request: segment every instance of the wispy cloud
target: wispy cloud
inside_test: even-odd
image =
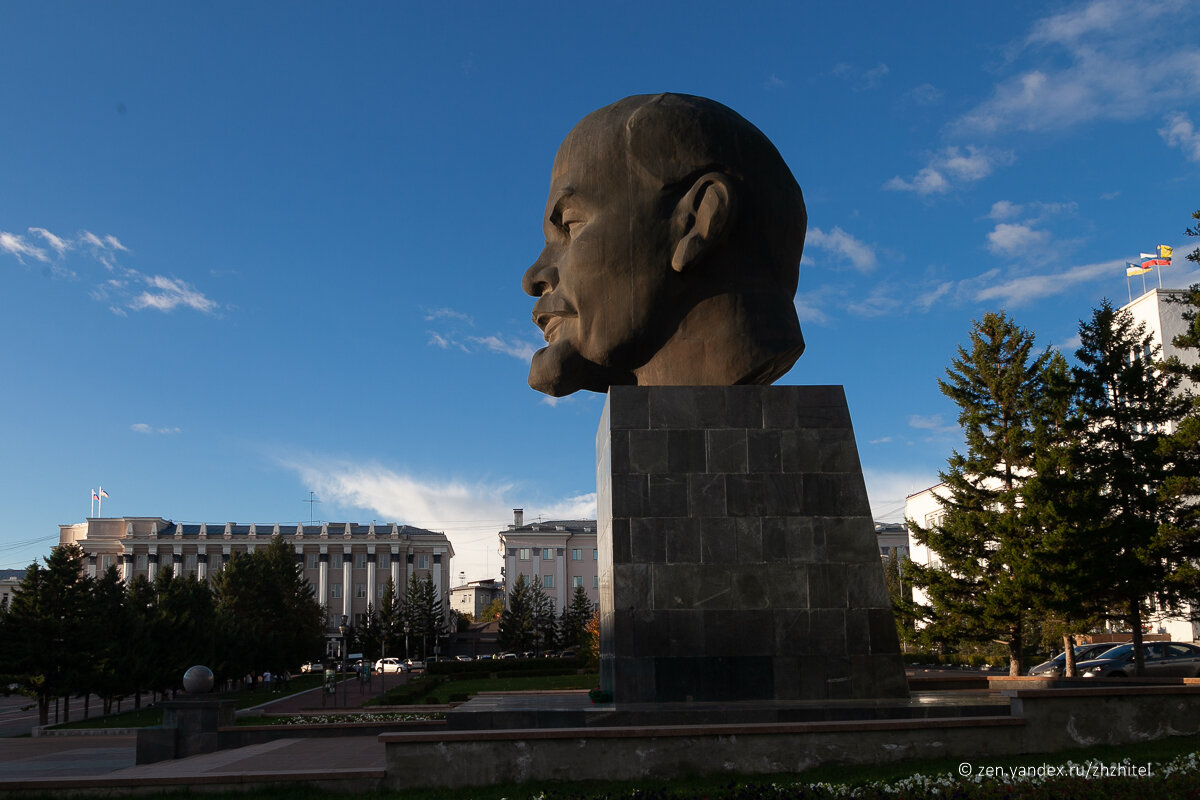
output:
[[[925,167],[910,179],[895,176],[884,184],[885,189],[900,191],[911,191],[923,196],[947,193],[956,188],[979,181],[991,174],[996,167],[1010,164],[1014,159],[1012,152],[993,150],[969,145],[964,148],[953,146],[947,147],[932,156]]]
[[[771,90],[776,90],[786,88],[787,83],[775,74],[770,74],[764,83],[764,88]]]
[[[87,293],[94,300],[108,304],[114,315],[127,316],[129,310],[154,309],[165,313],[183,306],[209,315],[219,311],[219,305],[190,284],[178,278],[157,274],[147,274],[122,265],[118,259],[119,254],[130,254],[130,249],[111,233],[101,236],[85,230],[74,236],[61,236],[41,227],[29,227],[28,236],[0,230],[0,251],[16,258],[23,265],[27,257],[44,264],[43,269],[54,277],[76,279],[81,275],[66,266],[65,259],[72,254],[81,254],[85,262],[91,260],[102,265],[109,276],[94,279]],[[45,247],[34,244],[32,236],[43,242]]]
[[[999,223],[987,236],[989,250],[995,254],[1005,256],[1018,256],[1029,252],[1044,245],[1050,238],[1049,232],[1044,230],[1038,230],[1024,224]]]
[[[991,133],[1012,130],[1036,131],[1061,129],[1101,119],[1130,120],[1158,114],[1162,108],[1200,97],[1200,50],[1194,37],[1172,35],[1168,32],[1195,29],[1186,23],[1196,15],[1196,5],[1182,0],[1148,3],[1137,0],[1094,0],[1036,21],[1024,41],[1018,44],[1012,63],[1020,66],[1023,58],[1037,61],[998,83],[989,98],[964,115],[953,127],[963,133]]]
[[[129,428],[134,432],[142,434],[176,434],[181,432],[181,428],[177,427],[158,427],[152,426],[146,423],[134,423]]]
[[[953,281],[943,281],[921,292],[912,302],[915,307],[924,312],[928,311],[940,300],[951,292],[955,285]]]
[[[876,268],[877,258],[873,247],[849,234],[836,225],[831,231],[826,232],[819,228],[809,228],[806,238],[806,244],[831,253],[839,259],[846,262],[857,271],[867,273]]]
[[[157,275],[155,276],[140,276],[152,289],[142,292],[129,303],[128,307],[135,310],[150,308],[163,312],[168,312],[179,306],[185,306],[204,313],[211,313],[217,308],[217,304],[183,281]]]
[[[882,316],[893,312],[903,307],[903,303],[897,296],[893,287],[887,284],[877,284],[864,299],[850,302],[847,307],[849,311],[860,316],[869,317]]]
[[[527,341],[508,339],[495,335],[483,337],[470,337],[469,340],[491,352],[495,352],[514,357],[522,361],[529,362],[537,348]]]
[[[850,83],[852,91],[858,92],[870,90],[878,87],[890,72],[889,67],[884,63],[880,63],[873,67],[863,69],[848,63],[843,62],[834,66],[831,71],[833,75]]]
[[[924,83],[915,87],[906,93],[906,97],[919,105],[927,106],[931,106],[940,102],[944,95],[944,91],[928,83]]]
[[[469,314],[448,308],[438,308],[434,309],[425,309],[425,321],[432,321],[440,319],[446,319],[464,322],[469,325],[474,325],[474,321]]]
[[[582,493],[549,500],[533,498],[513,481],[475,481],[418,477],[377,463],[331,459],[311,455],[300,458],[277,458],[277,463],[301,477],[305,487],[316,491],[325,502],[342,507],[342,512],[352,514],[367,512],[384,519],[446,533],[455,547],[456,570],[461,568],[472,576],[484,574],[487,551],[494,553],[497,532],[511,522],[509,508],[524,507],[526,519],[594,519],[596,515],[595,493]],[[493,555],[490,562],[498,570],[499,563]]]
[[[908,425],[912,428],[920,430],[928,431],[934,434],[943,435],[959,432],[959,426],[956,424],[947,424],[940,414],[926,415],[917,415],[915,414],[908,417]]]
[[[1194,126],[1188,114],[1180,112],[1172,112],[1165,117],[1165,125],[1157,131],[1170,146],[1179,147],[1189,160],[1200,163],[1200,132]]]
[[[901,472],[864,468],[863,472],[873,518],[878,521],[891,522],[903,522],[905,501],[906,497],[940,483],[936,470]]]
[[[991,283],[991,279],[999,275],[999,271],[991,271],[976,279],[964,282],[964,286],[970,288],[972,283],[981,283],[986,285],[972,287],[973,299],[980,302],[997,302],[1006,307],[1014,307],[1028,304],[1039,300],[1073,291],[1076,286],[1100,279],[1107,279],[1123,275],[1124,260],[1116,260],[1076,266],[1064,269],[1059,268],[1044,274],[1033,274],[1010,278],[997,283]]]

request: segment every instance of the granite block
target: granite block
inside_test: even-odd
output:
[[[852,430],[848,428],[843,430],[828,431],[821,441],[819,449],[819,469],[823,472],[839,472],[861,474],[861,468],[858,450]]]
[[[732,597],[731,601],[732,607],[743,610],[760,609],[765,609],[769,607],[767,588],[758,565],[742,566],[736,566],[730,565],[729,569]]]
[[[630,432],[625,430],[613,431],[611,436],[607,443],[609,448],[606,471],[608,475],[615,473],[627,473],[635,470],[631,469],[629,438]]]
[[[641,474],[612,474],[611,479],[611,512],[614,519],[623,517],[630,518],[645,517],[649,512],[649,487],[648,476]]]
[[[754,473],[772,473],[781,471],[780,431],[776,429],[746,431],[746,436],[748,463],[748,471]]]
[[[871,642],[868,612],[863,609],[856,609],[852,607],[846,611],[846,653],[851,656],[869,655],[871,651]]]
[[[631,523],[628,518],[612,519],[609,538],[611,543],[609,549],[613,563],[630,563],[632,555],[630,527]],[[604,543],[598,538],[598,546]]]
[[[770,387],[754,386],[735,386],[725,388],[726,417],[723,423],[731,428],[758,429],[763,427],[763,396],[770,392]]]
[[[649,475],[649,500],[647,516],[652,517],[686,517],[688,513],[688,482],[686,476],[671,474],[673,475]]]
[[[848,592],[848,605],[852,608],[889,608],[891,602],[886,587],[885,580],[880,577],[883,573],[882,562],[874,564],[850,563],[846,565]]]
[[[617,457],[617,451],[615,447],[613,453],[613,470],[620,472],[620,463],[627,463],[629,472],[655,475],[668,472],[668,451],[667,432],[656,430],[631,430],[618,432],[614,437],[614,444],[623,437],[627,439],[627,458],[625,462],[620,462]]]
[[[781,469],[785,472],[802,473],[827,471],[823,468],[822,442],[819,432],[805,429],[795,430],[780,430]]]
[[[627,564],[614,566],[613,575],[613,585],[615,608],[628,608],[651,609],[655,607],[650,564]]]
[[[693,473],[687,476],[688,482],[688,514],[693,517],[716,518],[725,518],[727,512],[726,491],[726,476],[721,474]]]
[[[701,430],[671,430],[666,432],[668,437],[668,463],[669,471],[674,474],[706,472],[706,455],[705,432]]]
[[[733,563],[737,557],[737,543],[733,519],[722,516],[699,518],[700,531],[701,563],[712,564],[726,564]]]
[[[810,624],[811,612],[803,608],[794,608],[776,609],[771,612],[775,631],[775,652],[777,656],[800,657],[810,655]]]
[[[753,474],[740,475],[732,474],[726,476],[726,505],[729,516],[737,517],[752,516],[760,516],[765,513],[763,500],[764,494],[764,480],[766,476]]]
[[[750,432],[745,429],[718,429],[706,431],[706,471],[713,473],[746,473],[748,468],[748,437]]]
[[[665,563],[666,559],[666,536],[661,520],[648,517],[638,517],[630,520],[630,563],[643,564]]]
[[[759,563],[764,561],[763,553],[762,522],[761,517],[750,517],[732,519],[737,545],[737,558],[739,563]]]
[[[846,565],[827,562],[810,564],[807,568],[809,607],[816,609],[844,609],[848,607],[848,588],[846,584]]]
[[[845,609],[816,608],[811,611],[810,622],[809,653],[825,656],[838,656],[846,653],[846,632]]]
[[[699,519],[681,518],[663,520],[663,526],[666,542],[666,563],[689,563],[693,564],[701,562],[701,531]]]
[[[708,565],[688,564],[653,565],[653,591],[652,609],[729,608],[732,597],[730,575],[728,570]]]
[[[607,421],[612,430],[633,429],[645,429],[649,427],[649,389],[645,387],[621,386],[612,386],[609,391],[605,409],[608,416]]]
[[[804,609],[809,607],[807,566],[785,563],[766,570],[762,577],[762,581],[765,587],[768,607],[782,609]]]

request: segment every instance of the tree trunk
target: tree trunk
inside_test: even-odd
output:
[[[70,693],[63,695],[63,716],[62,720],[65,724],[70,721]]]
[[[1022,673],[1022,659],[1023,639],[1021,625],[1018,621],[1010,631],[1010,640],[1008,644],[1009,652],[1009,677],[1019,677]]]
[[[39,724],[44,726],[49,724],[49,696],[40,694],[38,697],[38,706]]]
[[[1065,651],[1064,677],[1077,677],[1077,672],[1075,655],[1074,651],[1075,643],[1075,637],[1070,634],[1064,634],[1063,639]]]
[[[1139,677],[1144,676],[1145,660],[1144,656],[1142,624],[1140,601],[1136,598],[1130,600],[1129,617],[1132,629],[1132,638],[1134,654],[1135,675]]]

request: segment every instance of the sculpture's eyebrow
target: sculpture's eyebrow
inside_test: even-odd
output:
[[[549,212],[546,217],[547,231],[551,228],[558,230],[561,227],[562,215],[564,209],[570,199],[575,196],[575,191],[571,187],[566,187],[559,191]]]

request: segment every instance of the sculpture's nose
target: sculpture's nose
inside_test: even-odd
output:
[[[526,271],[522,280],[522,289],[531,296],[539,297],[553,290],[557,287],[559,279],[557,268],[550,265],[547,250],[543,250],[540,256]]]

